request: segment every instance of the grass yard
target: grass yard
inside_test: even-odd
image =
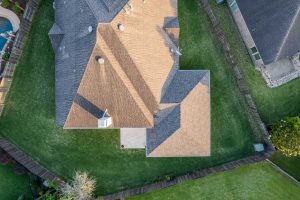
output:
[[[29,176],[27,175],[18,176],[14,174],[14,170],[13,165],[9,164],[10,165],[0,165],[0,200],[18,199],[19,195],[23,195],[27,198],[25,199],[32,199],[32,197],[29,184]]]
[[[239,65],[245,76],[246,81],[250,89],[257,106],[259,112],[263,120],[266,124],[270,124],[280,120],[286,117],[300,115],[300,78],[294,80],[280,87],[275,88],[271,89],[267,87],[267,85],[262,76],[261,73],[256,70],[255,69],[247,50],[238,31],[236,24],[235,24],[230,12],[226,5],[216,5],[215,0],[210,0],[210,3],[218,18],[225,34],[230,43],[231,47],[235,54]]]
[[[294,157],[286,157],[278,152],[274,153],[271,158],[272,162],[276,163],[279,167],[283,169],[292,176],[299,181],[300,181],[300,156]]]
[[[226,35],[235,54],[239,65],[244,74],[253,96],[260,114],[263,120],[267,124],[271,124],[286,117],[300,115],[300,78],[292,81],[280,87],[272,89],[268,88],[264,80],[259,72],[255,70],[251,60],[238,31],[236,24],[235,24],[230,12],[226,5],[216,5],[214,1],[210,0],[210,3],[222,26],[222,28]],[[300,156],[293,158],[287,158],[278,153],[271,157],[272,161],[273,161],[300,181]]]
[[[222,173],[210,175],[204,178],[192,181],[190,181],[166,189],[160,190],[129,198],[127,200],[153,200],[168,199],[177,200],[187,199],[191,200],[210,199],[219,200],[228,199],[265,199],[274,200],[291,199],[295,200],[300,199],[300,188],[286,177],[277,172],[274,168],[265,162],[244,166],[240,168]]]
[[[96,178],[98,183],[96,192],[98,195],[111,193],[125,189],[135,187],[161,179],[165,174],[181,175],[194,170],[216,165],[247,156],[253,153],[252,145],[253,141],[251,128],[245,110],[245,105],[234,83],[234,78],[229,72],[227,63],[217,40],[213,33],[207,17],[203,11],[199,11],[196,0],[179,0],[179,10],[182,29],[181,40],[181,46],[183,53],[181,64],[183,69],[211,69],[212,125],[212,156],[205,158],[146,158],[143,150],[128,151],[120,150],[119,143],[119,130],[65,130],[55,127],[54,54],[47,34],[53,24],[54,16],[51,1],[42,0],[33,24],[21,58],[14,76],[14,80],[6,102],[6,106],[0,122],[0,134],[15,144],[36,160],[59,176],[67,179],[71,177],[76,169],[87,171]]]

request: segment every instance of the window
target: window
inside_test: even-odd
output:
[[[255,60],[260,60],[261,58],[259,54],[260,53],[258,53],[254,55]]]
[[[238,6],[235,0],[229,0],[228,3],[229,6],[234,13],[238,8]]]
[[[256,47],[253,47],[250,49],[252,53],[252,55],[255,59],[256,60],[260,60],[261,58],[261,57]]]
[[[252,54],[254,54],[258,52],[256,47],[252,47],[254,48],[251,48]]]

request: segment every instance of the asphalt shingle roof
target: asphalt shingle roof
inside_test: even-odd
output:
[[[146,150],[146,154],[148,155],[163,142],[173,134],[176,130],[180,128],[180,105],[176,105],[162,110],[157,113],[154,118],[155,122],[154,128],[150,129],[147,129],[146,141],[146,145],[147,149]]]
[[[96,1],[94,0],[55,0],[55,24],[51,30],[49,36],[53,44],[56,56],[56,67],[55,71],[56,75],[56,121],[59,126],[64,126],[67,117],[89,59],[96,42],[96,28],[99,23],[103,23],[110,22],[128,1],[128,0],[118,0],[113,1],[103,0]],[[58,32],[63,34],[63,38],[58,36]],[[89,32],[89,27],[92,27],[92,32]]]
[[[254,40],[265,64],[268,64],[293,55],[297,53],[300,49],[300,0],[237,0],[238,5]]]
[[[55,51],[58,49],[64,36],[63,32],[61,30],[57,24],[55,22],[51,29],[49,33],[49,37],[51,41],[52,46]]]
[[[165,84],[168,84],[163,91],[163,94],[161,99],[161,103],[180,103],[188,94],[201,80],[208,72],[209,71],[199,70],[176,70],[176,72],[169,77],[170,81]]]

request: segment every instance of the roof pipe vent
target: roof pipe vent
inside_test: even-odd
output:
[[[124,25],[120,23],[118,25],[118,29],[123,32],[125,29]]]
[[[88,27],[88,31],[90,34],[93,30],[93,27],[91,26]]]
[[[104,58],[100,56],[97,56],[96,59],[99,64],[104,64],[105,62]]]

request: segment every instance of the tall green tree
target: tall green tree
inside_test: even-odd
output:
[[[289,157],[295,156],[299,156],[300,154],[300,118],[298,117],[290,117],[285,120],[281,120],[279,123],[275,124],[271,132],[270,137],[271,135],[271,140],[276,149],[282,153],[283,154]]]

